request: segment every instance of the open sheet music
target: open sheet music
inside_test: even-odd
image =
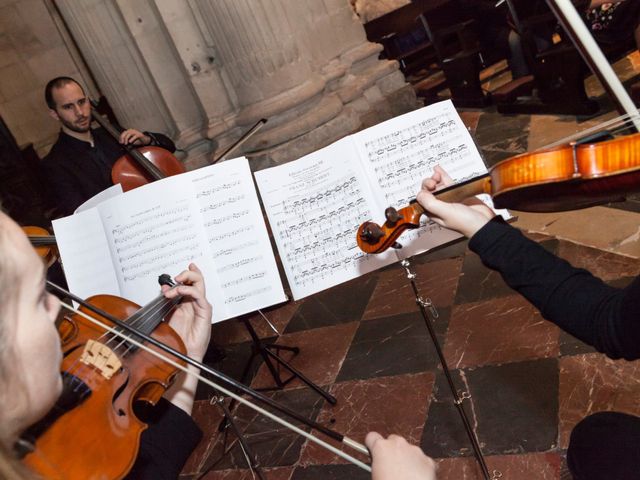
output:
[[[116,196],[80,213],[54,221],[53,225],[70,290],[84,298],[97,294],[111,294],[121,296],[143,305],[159,294],[158,275],[165,273],[175,276],[192,262],[197,264],[204,274],[208,299],[213,306],[213,322],[219,321],[263,308],[286,300],[255,190],[247,160],[240,158],[158,181]]]
[[[338,284],[409,256],[448,242],[460,237],[458,233],[443,228],[425,219],[422,228],[403,234],[400,240],[403,249],[375,255],[364,254],[356,245],[356,232],[360,224],[368,219],[381,224],[384,220],[383,211],[390,206],[397,208],[406,206],[419,190],[423,178],[431,176],[436,165],[443,167],[456,183],[485,174],[487,169],[471,137],[450,101],[445,101],[400,116],[344,138],[327,147],[287,164],[259,171],[255,175],[262,199],[294,298],[298,299]]]

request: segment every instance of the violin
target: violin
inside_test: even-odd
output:
[[[602,134],[558,147],[518,155],[502,161],[492,167],[487,175],[437,191],[435,195],[444,201],[457,202],[474,195],[485,193],[492,195],[495,208],[507,208],[530,212],[550,212],[580,209],[606,203],[624,200],[625,195],[640,190],[640,132],[608,140],[597,142]],[[414,200],[407,206],[398,210],[390,207],[385,210],[386,221],[381,226],[372,222],[364,222],[357,230],[357,242],[360,249],[366,253],[380,253],[395,245],[397,239],[405,230],[419,228],[421,216],[426,213],[423,207]]]
[[[140,402],[155,405],[174,380],[179,370],[154,356],[111,333],[107,333],[77,313],[63,318],[58,328],[62,345],[63,393],[52,411],[23,435],[23,441],[35,445],[35,449],[24,457],[24,463],[45,478],[62,479],[120,479],[132,468],[138,453],[140,435],[147,426],[135,414],[135,408]],[[109,295],[97,295],[86,300],[92,305],[110,314],[180,352],[185,353],[185,346],[176,332],[162,320],[181,299],[168,299],[161,295],[143,308],[127,300]],[[110,327],[114,325],[108,318],[99,318]],[[81,307],[80,312],[90,312],[86,307]]]
[[[36,252],[45,263],[48,269],[56,260],[58,255],[55,236],[51,235],[47,230],[41,227],[33,226],[23,226],[22,229],[27,236],[32,245],[35,248]]]
[[[186,171],[184,165],[171,153],[163,148],[151,146],[137,147],[122,145],[128,153],[117,159],[112,168],[111,176],[114,184],[120,183],[124,191],[128,191],[154,181],[162,179],[168,176],[177,175]],[[120,132],[114,127],[101,115],[95,109],[96,103],[92,100],[92,117],[119,143]]]
[[[314,421],[204,364],[184,355],[184,345],[175,332],[166,324],[157,324],[158,319],[167,315],[180,298],[169,300],[162,295],[138,311],[134,303],[109,295],[95,296],[86,301],[48,281],[48,289],[80,303],[83,307],[78,311],[63,302],[63,307],[77,315],[65,317],[59,328],[64,353],[63,392],[54,409],[42,420],[28,429],[15,446],[25,463],[46,478],[63,479],[119,479],[128,472],[136,458],[140,433],[144,428],[131,413],[133,403],[140,401],[155,402],[175,377],[175,370],[194,376],[220,393],[248,407],[369,472],[371,468],[361,461],[253,403],[242,396],[186,368],[187,363],[223,381],[237,390],[258,400],[364,455],[370,455],[365,446]],[[160,283],[176,286],[167,275],[160,275]],[[100,334],[116,324],[109,334]],[[165,363],[165,368],[156,365],[158,361]],[[124,431],[125,426],[132,428],[132,432]],[[96,415],[107,415],[98,419]]]

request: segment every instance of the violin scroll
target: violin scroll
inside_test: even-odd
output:
[[[357,242],[360,249],[366,253],[380,253],[389,248],[400,248],[396,240],[405,230],[418,228],[420,225],[420,218],[424,213],[424,209],[414,200],[410,205],[399,210],[392,207],[387,208],[385,211],[386,222],[381,226],[373,222],[364,222],[359,228],[357,234]]]

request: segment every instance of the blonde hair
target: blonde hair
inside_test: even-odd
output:
[[[7,396],[19,393],[13,388],[15,369],[10,366],[15,364],[14,359],[15,355],[12,346],[12,328],[10,327],[9,316],[14,315],[10,307],[15,301],[19,293],[18,288],[19,282],[14,281],[19,271],[10,252],[9,230],[10,226],[8,217],[0,211],[0,405],[5,407],[8,403]],[[36,478],[19,461],[11,450],[10,444],[13,440],[10,436],[9,423],[2,413],[0,413],[1,422],[0,423],[0,478],[10,480],[23,480]]]

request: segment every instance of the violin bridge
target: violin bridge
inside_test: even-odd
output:
[[[80,357],[80,362],[93,367],[97,369],[104,378],[108,380],[120,369],[122,364],[118,357],[110,348],[99,342],[92,340],[88,340]]]

